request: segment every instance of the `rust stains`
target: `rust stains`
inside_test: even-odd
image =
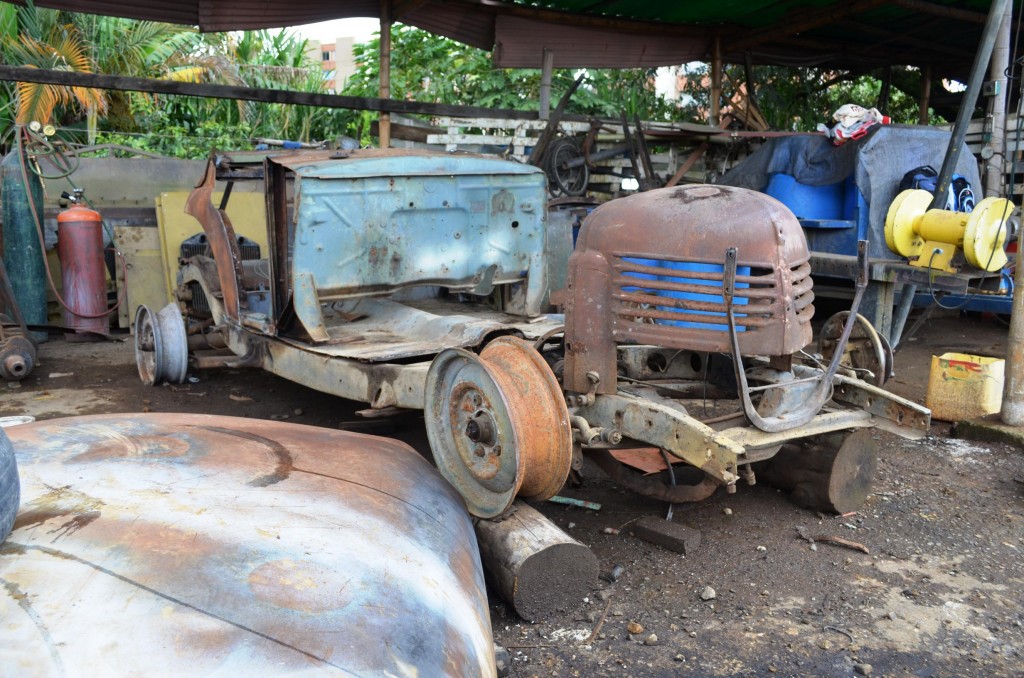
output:
[[[293,469],[293,458],[288,449],[278,441],[259,435],[242,431],[210,426],[198,426],[197,428],[259,443],[270,450],[276,461],[276,466],[272,472],[260,475],[250,481],[248,485],[255,487],[266,487],[281,482],[289,477]]]

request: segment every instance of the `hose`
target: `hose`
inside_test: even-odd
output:
[[[103,318],[118,310],[125,299],[125,290],[123,290],[114,306],[103,313],[97,314],[82,314],[69,307],[57,289],[52,274],[46,254],[45,234],[42,220],[32,192],[29,188],[30,184],[28,172],[27,152],[25,148],[25,140],[34,138],[24,125],[19,125],[16,134],[16,145],[21,173],[40,246],[48,282],[53,293],[60,306],[70,313],[78,317],[88,319]],[[112,249],[121,262],[122,273],[127,280],[127,271],[126,262],[122,253],[112,246]],[[42,178],[41,174],[33,169],[33,173]]]

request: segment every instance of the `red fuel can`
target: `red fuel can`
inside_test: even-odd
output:
[[[68,308],[64,310],[64,325],[70,328],[105,334],[109,333],[109,317],[107,313],[106,274],[103,250],[101,215],[94,210],[75,204],[58,214],[58,242],[57,246],[62,272],[62,296]],[[65,337],[69,341],[86,341],[90,339],[89,335],[69,334]]]

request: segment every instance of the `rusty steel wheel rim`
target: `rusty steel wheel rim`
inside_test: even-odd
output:
[[[555,494],[565,482],[571,462],[571,433],[568,416],[557,381],[538,353],[525,341],[503,336],[489,344],[479,356],[461,349],[447,349],[435,358],[428,373],[426,387],[427,432],[438,470],[464,497],[470,514],[485,518],[495,517],[506,511],[517,495],[535,499],[545,499]]]

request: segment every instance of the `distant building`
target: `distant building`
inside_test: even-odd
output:
[[[353,52],[355,41],[354,37],[339,37],[332,43],[325,43],[315,40],[308,40],[307,54],[321,65],[328,89],[333,92],[340,92],[344,87],[349,77],[355,72],[356,68]]]

